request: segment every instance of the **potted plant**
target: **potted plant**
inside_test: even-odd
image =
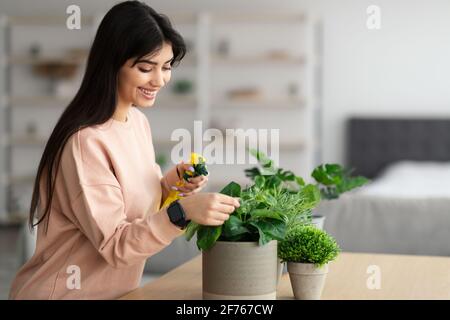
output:
[[[313,171],[311,175],[315,181],[314,185],[308,184],[309,189],[313,186],[320,191],[320,200],[328,200],[337,199],[343,193],[361,186],[368,182],[367,178],[360,176],[352,176],[352,171],[345,169],[338,164],[324,164],[316,167]],[[303,178],[296,175],[291,171],[276,167],[273,161],[262,152],[251,148],[249,151],[257,160],[260,167],[255,167],[245,170],[246,176],[254,181],[262,177],[288,191],[293,192],[299,188],[303,188],[306,184]],[[313,214],[309,212],[308,220],[302,222],[313,225],[322,230],[325,218],[326,217]],[[287,268],[285,264],[284,265],[279,257],[278,279],[282,274],[287,272]]]
[[[319,188],[321,195],[321,199],[326,200],[334,200],[339,198],[343,193],[348,192],[356,188],[360,187],[369,182],[369,180],[362,176],[352,176],[352,170],[347,169],[338,164],[323,164],[314,169],[311,175],[316,182],[316,186]],[[325,221],[325,216],[313,214],[312,217],[313,224],[320,229],[322,229]]]
[[[340,252],[340,248],[334,239],[324,231],[309,225],[297,225],[289,230],[284,240],[279,243],[279,248],[278,253],[280,258],[286,262],[295,299],[304,300],[316,300],[320,299],[328,271],[328,263],[336,258]]]
[[[222,226],[202,226],[191,222],[186,229],[186,236],[189,241],[196,233],[198,248],[202,251],[203,277],[203,299],[276,299],[276,293],[279,265],[277,261],[278,249],[277,241],[283,241],[286,231],[291,225],[299,221],[308,221],[310,211],[319,202],[320,196],[319,191],[314,185],[305,185],[295,192],[288,191],[273,179],[262,177],[258,177],[253,185],[242,190],[240,185],[231,181],[220,193],[239,198],[241,205]]]

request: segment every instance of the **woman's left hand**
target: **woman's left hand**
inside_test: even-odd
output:
[[[187,180],[182,179],[185,185],[181,186],[171,186],[171,189],[173,190],[180,191],[179,196],[184,197],[192,195],[197,193],[201,191],[206,185],[208,181],[208,176],[202,176],[192,177]],[[186,164],[183,162],[177,165],[177,170],[181,179],[186,171],[190,171],[193,172],[194,169],[191,164]]]

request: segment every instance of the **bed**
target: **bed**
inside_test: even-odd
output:
[[[355,169],[355,173],[367,176],[372,179],[370,184],[343,196],[337,200],[323,202],[314,214],[326,216],[324,228],[333,235],[344,251],[450,256],[450,119],[385,119],[353,118],[348,121],[347,132],[347,165]]]

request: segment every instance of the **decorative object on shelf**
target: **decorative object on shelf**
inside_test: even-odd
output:
[[[179,95],[186,95],[192,93],[193,91],[194,86],[193,81],[192,81],[188,79],[182,79],[174,81],[173,85],[172,90],[173,93]]]
[[[309,225],[297,225],[288,231],[284,240],[280,241],[278,248],[278,254],[282,261],[287,263],[290,280],[295,299],[302,300],[319,300],[322,293],[328,271],[328,263],[332,261],[338,256],[340,249],[334,238],[333,238],[324,231]]]
[[[40,44],[36,43],[34,43],[30,46],[29,51],[29,53],[30,57],[34,59],[38,58],[41,52],[41,48]]]
[[[69,59],[73,59],[73,61],[81,62],[87,60],[87,58],[89,54],[89,50],[88,48],[80,47],[78,48],[72,48],[68,50],[67,51],[67,56]]]
[[[33,71],[35,74],[48,79],[49,81],[48,93],[51,95],[54,95],[57,81],[63,79],[71,79],[75,75],[78,68],[78,64],[61,60],[49,60],[45,61],[39,62],[33,65]]]
[[[262,100],[263,98],[263,94],[261,90],[258,88],[251,87],[247,88],[242,88],[229,90],[227,93],[228,98],[232,100],[256,101]]]
[[[268,51],[266,55],[267,57],[267,58],[275,60],[282,60],[282,61],[291,59],[292,58],[290,54],[287,51],[283,50],[270,50],[272,51]]]
[[[16,213],[20,212],[20,202],[16,195],[11,195],[10,202],[9,200],[8,207],[8,211],[11,213]]]
[[[37,127],[36,123],[33,121],[29,121],[26,126],[26,133],[27,137],[37,137],[38,128]]]
[[[229,56],[230,52],[230,41],[227,39],[220,39],[217,45],[217,55],[220,57],[224,58]]]
[[[288,94],[289,98],[294,99],[298,98],[299,96],[299,85],[297,83],[293,82],[288,84]]]

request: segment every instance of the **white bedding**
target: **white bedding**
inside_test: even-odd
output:
[[[323,201],[315,213],[326,216],[324,228],[334,236],[344,251],[431,255],[441,255],[450,256],[450,163],[418,163],[409,161],[395,164],[391,166],[377,179],[370,184],[337,200],[329,201]]]
[[[450,198],[450,162],[425,162],[403,161],[389,166],[381,175],[381,176],[356,192],[362,195],[390,198],[423,199],[428,198]]]

